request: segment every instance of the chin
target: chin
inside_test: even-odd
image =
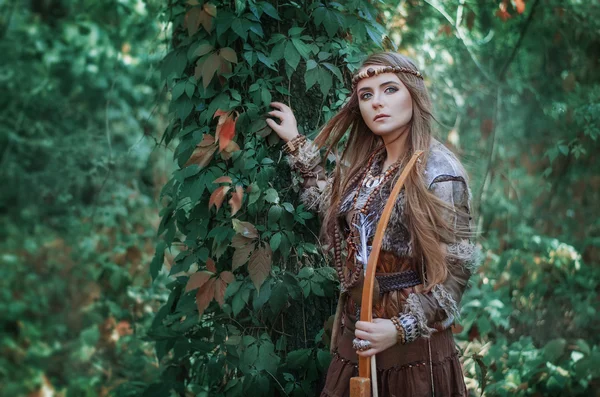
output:
[[[372,133],[378,136],[383,136],[391,134],[392,134],[398,129],[371,129]]]

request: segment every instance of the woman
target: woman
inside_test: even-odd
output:
[[[334,262],[340,278],[341,290],[331,344],[333,357],[321,396],[348,396],[350,378],[356,376],[358,356],[376,356],[379,396],[468,396],[450,326],[459,315],[459,304],[468,280],[479,262],[479,252],[472,241],[473,220],[470,215],[471,193],[466,172],[456,157],[431,135],[432,116],[430,99],[421,74],[411,60],[398,53],[387,52],[370,55],[353,78],[352,93],[347,103],[325,126],[313,142],[298,133],[296,122],[290,107],[275,101],[270,115],[279,119],[279,123],[267,118],[268,125],[287,143],[285,148],[291,168],[303,177],[301,199],[308,208],[314,208],[322,218],[321,238],[334,250]],[[379,301],[374,306],[373,323],[358,321],[363,274],[365,237],[368,251],[376,228],[376,222],[403,167],[417,149],[424,151],[419,163],[412,169],[397,199],[383,239],[376,274]],[[327,145],[325,157],[336,150],[337,144],[349,129],[349,138],[331,176],[326,175],[319,149]]]

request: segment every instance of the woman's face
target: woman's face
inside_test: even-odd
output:
[[[396,135],[404,132],[412,117],[413,109],[412,98],[407,88],[394,73],[382,73],[377,75],[359,80],[356,87],[361,115],[366,124],[374,134],[387,138],[393,139]],[[378,68],[375,66],[368,66],[361,69],[361,71],[369,67]]]

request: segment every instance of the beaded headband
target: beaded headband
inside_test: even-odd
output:
[[[384,67],[375,69],[371,67],[361,72],[356,74],[352,79],[352,89],[355,88],[359,80],[367,77],[371,77],[377,75],[381,73],[409,73],[423,80],[422,74],[418,71],[410,69],[405,67],[395,66],[386,66]]]

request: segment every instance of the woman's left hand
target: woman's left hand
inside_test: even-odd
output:
[[[371,348],[364,351],[357,351],[358,356],[368,357],[381,352],[396,344],[397,342],[397,330],[391,320],[387,319],[376,318],[371,322],[357,321],[355,325],[355,337],[361,339],[371,341]]]

